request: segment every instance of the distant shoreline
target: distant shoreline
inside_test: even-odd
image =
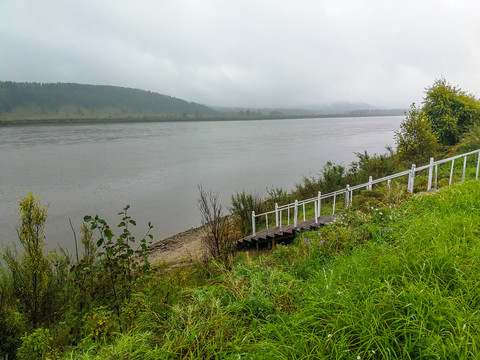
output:
[[[386,112],[382,113],[373,112],[370,114],[354,114],[298,115],[290,115],[270,117],[269,116],[261,117],[237,117],[233,116],[215,117],[188,118],[150,117],[129,117],[107,118],[46,118],[34,119],[30,118],[18,119],[0,119],[0,126],[20,126],[43,125],[56,125],[60,124],[64,125],[75,124],[97,124],[120,123],[137,123],[160,122],[201,122],[224,121],[250,121],[273,120],[298,119],[350,118],[355,117],[384,117],[403,116],[405,113],[390,113]]]

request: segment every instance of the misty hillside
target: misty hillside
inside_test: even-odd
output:
[[[153,92],[136,89],[101,85],[86,85],[70,83],[32,83],[0,82],[0,119],[73,118],[118,118],[158,116],[163,117],[199,117],[216,115],[216,111],[209,107]]]

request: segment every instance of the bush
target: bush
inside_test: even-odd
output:
[[[199,185],[200,197],[198,200],[198,204],[202,217],[203,232],[202,243],[206,254],[205,258],[211,257],[220,260],[227,268],[231,268],[233,264],[233,259],[236,253],[236,242],[230,233],[229,221],[228,217],[224,216],[222,212],[222,207],[218,198],[218,193],[207,192]]]
[[[446,145],[454,145],[459,141],[459,137],[474,123],[480,121],[480,102],[474,96],[470,95],[458,88],[447,83],[446,79],[437,79],[432,86],[426,89],[422,112],[431,123],[433,131],[438,137],[441,144]]]
[[[416,108],[413,103],[410,111],[400,126],[400,130],[395,133],[395,138],[397,146],[397,151],[400,161],[407,164],[414,164],[419,165],[427,162],[430,158],[435,156],[439,149],[437,136],[432,130],[431,122],[421,110],[421,109]]]
[[[479,149],[480,147],[480,121],[469,128],[468,132],[464,134],[460,142],[456,147],[456,151],[459,153],[464,153]]]
[[[255,211],[255,213],[261,213],[263,209],[263,204],[261,199],[258,194],[246,194],[244,190],[242,193],[236,193],[236,195],[232,195],[231,201],[232,203],[230,210],[233,216],[235,223],[239,230],[240,236],[246,236],[252,233],[252,226],[251,221],[252,211]]]
[[[17,352],[17,358],[24,360],[41,360],[49,358],[51,354],[51,349],[49,343],[53,339],[50,335],[50,333],[48,329],[39,328],[29,335],[25,334],[21,339],[22,343]]]

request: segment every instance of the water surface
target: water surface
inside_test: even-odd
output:
[[[52,249],[58,245],[73,250],[73,234],[69,224],[70,217],[78,233],[84,215],[99,215],[116,226],[119,222],[117,214],[127,204],[131,205],[131,214],[137,221],[137,237],[145,230],[148,221],[153,222],[155,241],[200,224],[200,214],[197,206],[198,188],[200,184],[207,190],[218,191],[225,208],[229,207],[231,194],[242,191],[266,193],[267,188],[280,187],[290,190],[305,176],[317,176],[327,160],[346,165],[355,159],[354,152],[384,153],[386,145],[394,145],[393,137],[403,117],[334,118],[243,121],[179,122],[13,126],[0,128],[0,245],[16,241],[18,196],[31,192],[40,196],[40,201],[49,206],[46,230],[47,246]]]

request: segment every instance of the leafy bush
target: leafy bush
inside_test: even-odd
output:
[[[252,230],[252,226],[251,221],[252,211],[255,211],[255,213],[261,213],[263,210],[263,206],[262,201],[259,195],[247,194],[243,191],[242,193],[236,193],[236,195],[232,195],[231,200],[232,205],[230,209],[237,227],[238,227],[240,236],[245,236],[251,234]]]
[[[29,335],[25,334],[21,339],[22,343],[17,352],[17,358],[24,360],[41,360],[45,359],[50,358],[51,349],[49,343],[49,342],[53,340],[48,329],[39,328]]]
[[[400,130],[395,133],[395,137],[399,159],[403,162],[409,164],[415,163],[414,164],[419,165],[427,162],[430,158],[435,156],[439,148],[437,135],[432,130],[431,120],[419,109],[412,104],[410,112],[407,115],[405,120],[400,124]]]
[[[480,102],[472,95],[470,95],[458,88],[449,84],[445,79],[437,79],[432,86],[427,88],[425,94],[422,111],[430,122],[433,130],[443,145],[454,145],[459,141],[459,137],[473,124],[480,121]]]
[[[473,125],[469,129],[462,137],[460,143],[456,147],[456,152],[460,153],[464,153],[479,149],[480,147],[480,120]]]

